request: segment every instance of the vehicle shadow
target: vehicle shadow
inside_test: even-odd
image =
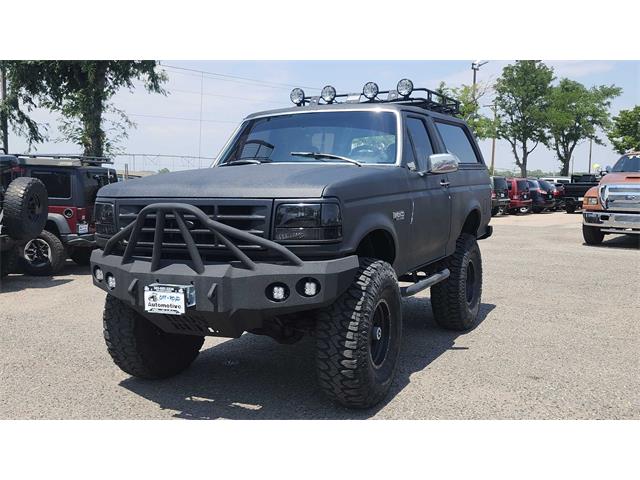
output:
[[[640,235],[634,234],[627,235],[616,235],[612,237],[606,237],[600,245],[588,245],[584,242],[583,245],[593,248],[607,248],[630,249],[640,249]]]
[[[428,298],[411,298],[404,301],[403,309],[404,325],[403,345],[394,382],[385,402],[367,410],[351,410],[335,404],[325,398],[316,383],[313,338],[306,338],[292,346],[279,345],[269,338],[246,334],[238,339],[230,340],[202,351],[199,357],[187,371],[173,378],[159,381],[147,381],[131,377],[121,382],[121,386],[157,404],[160,408],[175,411],[174,417],[188,419],[365,419],[372,417],[411,382],[411,374],[422,370],[448,350],[455,349],[455,340],[462,333],[447,331],[435,326]],[[492,304],[481,304],[478,326],[496,306]]]
[[[69,275],[74,275],[91,274],[90,266],[79,266],[69,259],[67,261],[60,272],[54,275],[40,276],[36,276],[25,274],[19,267],[17,272],[9,275],[0,280],[0,292],[15,292],[21,290],[35,288],[49,288],[68,283],[73,281],[73,279],[63,277]]]

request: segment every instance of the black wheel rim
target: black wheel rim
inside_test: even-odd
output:
[[[51,248],[45,240],[37,238],[28,242],[25,246],[23,256],[32,266],[37,267],[44,266],[51,263],[52,257]]]
[[[380,367],[384,361],[388,352],[390,341],[390,310],[388,305],[385,300],[380,300],[377,305],[374,311],[371,331],[370,332],[370,354],[372,362],[375,367]]]
[[[27,203],[27,215],[30,221],[37,219],[42,212],[42,205],[39,196],[33,194],[29,199]]]
[[[466,283],[465,288],[466,292],[466,300],[469,305],[473,304],[475,299],[476,281],[476,270],[474,264],[470,260],[467,266]]]

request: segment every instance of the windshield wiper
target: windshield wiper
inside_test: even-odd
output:
[[[308,157],[323,161],[326,161],[326,159],[332,159],[345,161],[351,163],[360,167],[362,167],[362,163],[356,160],[346,157],[329,153],[315,152],[290,152],[290,156],[295,156]]]
[[[242,158],[234,160],[228,161],[219,166],[232,165],[237,165],[256,164],[269,163],[273,161],[266,158],[259,159],[254,157],[250,157],[248,158]]]

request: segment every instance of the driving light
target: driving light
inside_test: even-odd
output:
[[[294,88],[291,92],[290,97],[291,101],[296,105],[300,105],[304,102],[304,98],[305,96],[304,91],[300,88]]]
[[[281,283],[275,283],[268,286],[266,292],[267,297],[271,300],[277,302],[281,302],[287,299],[289,295],[289,289],[285,284]]]
[[[100,267],[95,267],[94,272],[94,278],[97,280],[95,281],[101,282],[104,278],[104,273]]]
[[[367,99],[371,100],[375,99],[378,94],[379,90],[378,85],[374,82],[368,82],[364,85],[363,90],[363,94]]]
[[[108,288],[111,290],[115,289],[116,285],[116,280],[114,276],[112,274],[108,273],[106,276],[106,280]]]
[[[312,297],[317,295],[320,291],[320,285],[318,281],[313,278],[309,277],[301,279],[297,284],[296,288],[299,294],[305,297]]]
[[[321,94],[322,99],[327,103],[332,103],[334,100],[336,96],[336,90],[333,86],[327,85],[322,89]]]
[[[397,86],[397,90],[400,95],[404,97],[408,97],[412,92],[414,87],[412,81],[408,79],[403,79],[398,82]]]

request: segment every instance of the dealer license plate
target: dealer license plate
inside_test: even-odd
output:
[[[77,226],[78,230],[78,234],[87,234],[88,232],[88,224],[84,223],[79,223]]]
[[[193,285],[182,285],[160,284],[155,283],[144,287],[144,307],[146,312],[173,315],[183,315],[188,307],[195,305],[195,289]]]

